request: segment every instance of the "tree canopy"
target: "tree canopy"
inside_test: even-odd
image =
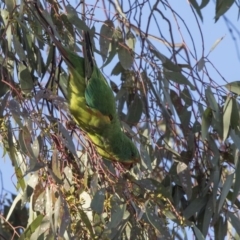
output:
[[[222,39],[218,40],[208,52],[204,48],[204,36],[201,31],[204,18],[203,10],[210,4],[208,0],[197,1],[190,0],[188,6],[192,11],[192,18],[199,27],[196,31],[202,38],[202,46],[196,45],[194,34],[189,31],[188,24],[168,0],[158,1],[113,1],[109,0],[76,1],[38,0],[34,1],[20,0],[1,0],[0,5],[1,16],[0,61],[0,104],[1,146],[3,153],[14,167],[17,180],[15,193],[10,196],[2,191],[0,210],[0,238],[5,239],[186,239],[188,235],[200,239],[211,238],[224,239],[227,235],[237,240],[240,235],[240,220],[239,216],[240,164],[239,160],[240,132],[239,102],[240,88],[240,81],[226,82],[221,73],[209,59],[209,55]],[[83,31],[89,31],[92,38],[97,65],[101,70],[114,92],[117,110],[123,129],[136,145],[141,155],[141,162],[128,169],[119,163],[112,162],[100,157],[82,129],[74,123],[67,105],[68,68],[64,59],[53,42],[53,36],[64,46],[82,56]],[[216,0],[213,16],[216,22],[231,8],[238,6],[234,0]],[[225,84],[221,85],[211,76],[213,69]],[[186,43],[185,38],[190,39],[191,45]],[[201,49],[200,57],[196,49]]]

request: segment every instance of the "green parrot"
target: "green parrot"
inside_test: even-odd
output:
[[[60,42],[59,43],[53,35],[52,38],[55,44],[64,58],[69,69],[70,73],[68,89],[68,102],[70,111],[76,122],[87,134],[90,139],[94,144],[98,153],[105,158],[112,161],[118,161],[126,164],[132,164],[140,161],[140,155],[135,145],[124,133],[121,129],[121,125],[116,110],[116,106],[114,96],[112,90],[101,72],[97,67],[95,63],[89,32],[84,32],[84,38],[83,47],[84,59],[73,52],[63,47]]]

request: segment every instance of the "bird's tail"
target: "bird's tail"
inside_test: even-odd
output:
[[[93,70],[94,64],[95,66],[95,61],[94,56],[92,44],[89,32],[88,31],[84,31],[84,35],[83,50],[84,54],[85,68],[85,73],[86,81],[87,81],[91,78]]]

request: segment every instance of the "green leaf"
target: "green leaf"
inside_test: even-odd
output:
[[[193,227],[192,227],[197,240],[204,240],[205,239],[203,235],[199,229],[194,225]]]
[[[215,119],[218,121],[220,117],[220,112],[219,107],[213,94],[210,87],[207,87],[206,91],[205,89],[205,93],[207,100],[207,102],[209,106],[212,110],[212,113]]]
[[[66,71],[65,73],[64,71],[60,73],[59,87],[62,92],[65,99],[68,100],[68,90],[67,92],[68,86],[68,74],[67,76]]]
[[[201,20],[203,21],[203,17],[201,13],[201,8],[199,7],[197,2],[195,1],[197,0],[189,0],[189,1],[192,5],[193,7],[196,11]]]
[[[214,198],[210,197],[206,206],[204,213],[203,223],[202,230],[202,234],[203,234],[205,238],[207,234],[210,227],[210,223],[212,218],[214,208],[213,210],[213,199]]]
[[[220,16],[221,16],[227,12],[233,4],[236,1],[234,0],[217,0],[216,2],[215,17],[215,22],[217,22]]]
[[[229,192],[232,185],[234,174],[229,174],[226,179],[223,185],[222,190],[220,196],[220,198],[218,204],[218,212],[219,214],[221,210],[228,193]]]
[[[201,124],[197,121],[195,121],[194,125],[193,123],[193,128],[192,129],[193,133],[196,133],[201,131]]]
[[[57,149],[54,149],[52,155],[52,159],[51,164],[52,162],[52,169],[51,167],[52,173],[53,174],[51,174],[53,178],[56,182],[56,183],[61,184],[62,182],[62,176],[61,172],[62,168],[61,164],[58,158],[58,153]]]
[[[126,47],[126,46],[122,41],[121,46],[119,43],[118,56],[119,60],[122,66],[125,70],[127,70],[131,68],[134,60],[132,51]]]
[[[198,73],[199,72],[203,69],[205,65],[205,61],[203,57],[197,62]]]
[[[126,117],[126,123],[127,123],[131,126],[137,125],[138,124],[142,114],[143,110],[143,106],[142,101],[138,95],[136,94],[133,101],[130,106],[128,110],[128,113]]]
[[[51,25],[51,30],[55,31],[54,32],[55,37],[57,37],[60,41],[61,39],[58,33],[55,29],[56,29],[52,19],[51,16],[48,11],[44,9],[42,12],[43,17],[44,15],[44,19],[48,24],[50,27]],[[41,44],[42,44],[40,40],[38,43],[39,44],[39,48],[42,49]],[[41,26],[42,28],[42,23],[39,27]],[[46,28],[47,27],[49,26],[46,26]],[[45,26],[43,27],[45,28]]]
[[[179,116],[180,119],[182,124],[182,128],[184,129],[188,129],[188,127],[190,123],[192,112],[193,111],[188,111],[187,108],[184,108],[180,115]]]
[[[130,179],[139,186],[140,186],[144,189],[148,190],[152,192],[161,194],[165,197],[169,199],[171,199],[172,198],[170,193],[168,189],[161,183],[157,181],[154,179],[147,178],[145,179],[138,180]]]
[[[115,44],[113,40],[112,42],[112,46],[111,44],[112,47],[110,52],[108,56],[106,61],[101,68],[103,68],[109,64],[110,63],[111,63],[117,52],[116,42]]]
[[[168,230],[165,223],[164,225],[164,223],[163,219],[157,215],[156,214],[153,209],[148,202],[147,204],[146,202],[146,214],[149,221],[152,226],[158,231],[159,231],[159,238],[161,235],[161,239],[172,239]]]
[[[91,209],[99,214],[102,214],[103,212],[104,207],[105,193],[106,189],[102,188],[103,189],[98,190],[95,194],[92,200],[91,205]]]
[[[230,135],[236,147],[240,150],[240,137],[237,133],[237,131],[231,129],[230,131]]]
[[[31,74],[29,70],[23,63],[19,63],[19,79],[22,91],[27,94],[31,92],[33,88],[34,84],[33,86],[33,80]]]
[[[33,210],[34,211],[42,213],[44,213],[45,209],[45,204],[46,200],[45,198],[46,192],[45,188],[41,182],[38,182],[35,187],[32,196],[32,202],[31,207]],[[39,204],[40,201],[43,204]]]
[[[188,88],[186,86],[182,92],[181,91],[180,97],[184,100],[185,104],[185,108],[186,107],[192,106],[192,97]]]
[[[228,215],[228,219],[231,224],[234,228],[238,235],[240,235],[240,221],[239,216],[236,216],[236,214],[230,211],[229,211],[227,215]],[[227,236],[225,235],[227,234],[223,235],[223,236]],[[227,232],[226,230],[225,234]]]
[[[83,210],[79,209],[78,210],[80,214],[81,220],[85,225],[89,231],[91,235],[92,240],[94,238],[94,234],[92,226],[90,221],[87,215]]]
[[[205,7],[206,7],[210,0],[202,0],[202,2],[200,6],[201,9]]]
[[[40,135],[37,139],[36,137],[32,144],[32,150],[35,158],[38,158],[40,151],[40,145],[39,140],[41,139],[38,139],[42,137]]]
[[[192,196],[192,189],[191,176],[190,171],[188,167],[185,163],[181,162],[179,162],[177,166],[177,173],[181,182],[181,185],[187,196],[188,200],[190,200]]]
[[[164,73],[164,77],[165,75],[166,79],[171,80],[179,84],[183,84],[188,86],[194,91],[195,89],[194,84],[193,86],[191,82],[189,82],[189,80],[180,72],[176,72],[166,71],[165,69]]]
[[[202,139],[205,140],[205,139],[208,135],[208,130],[211,124],[212,118],[212,110],[209,108],[207,108],[204,112],[202,118],[202,124],[201,129],[202,135]]]
[[[62,237],[63,237],[65,232],[69,225],[71,220],[71,216],[69,210],[68,205],[64,197],[60,194],[55,204],[54,213],[55,227],[56,231],[58,228],[58,235]]]
[[[229,95],[227,98],[227,99],[224,105],[223,112],[223,128],[224,132],[223,133],[223,141],[225,141],[228,136],[231,120],[233,105],[232,97]]]
[[[1,80],[3,80],[10,79],[8,80],[9,82],[12,81],[12,78],[6,67],[5,67],[0,64],[0,75],[1,73],[0,77],[1,76],[0,80],[1,78],[0,83],[0,98],[4,95],[6,94],[9,89],[9,86]]]
[[[113,69],[111,73],[111,75],[115,75],[116,76],[125,71],[120,62],[118,62]]]
[[[71,138],[68,132],[63,125],[59,122],[58,123],[58,127],[60,134],[61,132],[64,138],[63,140],[62,138],[62,140],[64,144],[70,151],[75,157],[77,157],[77,153],[75,147],[75,145],[74,145],[72,137]]]
[[[140,153],[142,161],[142,163],[143,167],[149,170],[150,171],[152,170],[152,166],[151,163],[152,163],[149,153],[149,147],[146,145],[141,144],[140,147]]]
[[[16,5],[16,4],[15,0],[8,0],[3,2],[6,4],[7,8],[7,9],[11,14],[14,9]]]
[[[196,213],[199,213],[206,204],[208,200],[209,199],[205,196],[206,197],[201,197],[193,199],[188,206],[184,209],[183,214],[186,219],[188,219]]]
[[[45,216],[41,214],[37,216],[30,224],[21,235],[19,239],[20,240],[30,239],[30,238],[32,234],[42,223],[42,221],[44,217]]]
[[[106,60],[108,53],[110,44],[112,40],[112,36],[114,31],[114,23],[110,20],[106,20],[103,24],[100,31],[99,45],[100,45],[101,56],[104,62]]]
[[[234,160],[235,164],[235,171],[234,176],[235,174],[235,180],[233,190],[232,203],[234,203],[236,199],[239,195],[240,185],[240,162],[239,151],[240,150],[236,149],[235,156],[234,155],[235,161]]]
[[[13,41],[14,49],[19,57],[20,60],[22,61],[26,61],[26,55],[23,48],[18,39],[15,34],[14,36],[13,34]]]
[[[213,199],[216,199],[217,197],[218,192],[219,188],[219,186],[220,174],[221,174],[219,166],[216,164],[212,170],[210,172],[210,182],[213,182],[213,186],[212,195]],[[213,201],[213,206],[216,213],[216,201]]]
[[[239,117],[239,110],[238,103],[235,98],[232,98],[232,107],[231,122],[231,128],[235,130],[237,130],[239,125],[240,118]]]
[[[130,49],[134,51],[135,50],[135,46],[136,40],[135,35],[130,31],[128,31],[126,35],[126,41],[127,45]]]
[[[31,237],[29,238],[25,238],[21,239],[21,240],[25,239],[23,240],[30,239],[36,239],[40,240],[40,239],[42,240],[41,235],[48,233],[49,232],[45,229],[50,229],[51,227],[49,219],[49,216],[47,215],[45,215],[40,224],[31,235]],[[32,226],[32,225],[33,224],[29,225]]]
[[[218,220],[214,225],[214,227],[215,239],[222,240],[224,240],[227,235],[228,227],[228,222],[226,218],[220,215]]]
[[[119,200],[120,200],[116,195],[113,195],[112,199],[111,197],[111,219],[109,223],[107,224],[107,228],[109,229],[118,227],[118,226],[121,222],[123,219],[124,215],[126,211],[126,204],[119,204]]]
[[[150,50],[162,63],[164,68],[168,69],[168,70],[176,72],[180,72],[181,70],[181,69],[178,65],[174,63],[164,55],[161,53],[151,44]]]
[[[229,83],[225,85],[224,85],[228,90],[238,95],[240,95],[240,81],[237,81]]]
[[[178,114],[179,115],[180,115],[183,109],[183,105],[180,97],[179,96],[174,90],[170,89],[170,96],[175,109],[176,109],[176,110]]]
[[[66,7],[67,13],[67,17],[70,23],[71,23],[76,26],[77,29],[78,27],[78,30],[90,31],[89,27],[86,24],[78,15],[77,11],[70,5],[67,5]]]

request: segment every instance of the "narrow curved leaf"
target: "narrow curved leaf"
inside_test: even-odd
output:
[[[205,93],[207,100],[207,102],[209,106],[212,110],[212,113],[215,119],[218,121],[220,117],[220,112],[219,107],[213,94],[210,87],[207,87],[206,91],[205,89]]]
[[[236,1],[234,0],[217,0],[216,2],[215,17],[215,21],[217,22],[220,16],[221,16],[227,12],[233,4]]]
[[[19,66],[19,78],[22,91],[27,94],[30,93],[33,88],[34,84],[33,86],[33,80],[31,74],[29,70],[24,64],[20,63]]]
[[[165,224],[164,223],[163,219],[158,216],[157,216],[152,207],[151,208],[147,202],[146,205],[146,214],[148,219],[150,223],[159,233],[162,239],[164,239],[168,240],[172,239]]]
[[[39,215],[35,218],[33,222],[31,222],[27,229],[25,229],[24,233],[20,236],[19,240],[21,240],[30,239],[30,238],[37,228],[41,225],[42,225],[43,220],[44,216],[44,215],[41,214]]]
[[[187,196],[188,200],[190,200],[192,196],[192,189],[191,176],[190,171],[188,167],[185,163],[181,162],[179,162],[177,166],[177,173],[179,177],[181,182],[181,186],[182,186]]]
[[[201,129],[202,135],[202,139],[205,140],[205,139],[208,135],[208,130],[211,124],[212,118],[212,110],[209,108],[207,108],[204,112],[202,118],[202,124]]]
[[[138,95],[136,93],[135,97],[128,110],[128,115],[127,113],[126,121],[130,126],[137,125],[141,117],[143,110],[143,106],[142,101]]]
[[[204,240],[205,239],[203,235],[199,229],[194,225],[193,228],[195,235],[197,240]]]
[[[232,97],[229,95],[226,100],[225,105],[224,103],[223,114],[223,131],[224,129],[223,136],[223,141],[225,141],[228,136],[230,125],[231,121],[232,109],[233,104]]]
[[[228,193],[229,192],[232,185],[234,174],[229,174],[226,179],[226,180],[223,185],[219,201],[218,206],[218,212],[219,214],[222,209],[222,207],[224,203]]]
[[[187,219],[188,219],[196,213],[199,213],[206,204],[208,200],[209,199],[205,196],[206,197],[202,197],[193,199],[183,212],[184,217]]]
[[[101,56],[104,62],[106,60],[109,49],[110,44],[112,41],[112,37],[114,30],[114,25],[112,21],[110,20],[106,20],[103,24],[100,31],[99,45],[100,45]]]
[[[234,203],[236,199],[239,195],[240,187],[240,162],[239,151],[240,150],[236,149],[235,156],[234,155],[235,160],[234,160],[236,168],[235,171],[234,176],[235,174],[235,180],[233,189],[232,202]]]
[[[91,205],[91,209],[99,214],[102,214],[103,212],[104,207],[105,193],[106,189],[103,188],[103,189],[98,190],[95,194],[92,200]]]
[[[125,44],[123,43],[122,42],[120,46],[119,44],[118,55],[118,57],[121,64],[124,69],[127,70],[131,68],[134,60],[132,53],[133,54],[131,50],[127,48]]]
[[[239,236],[240,236],[240,221],[239,216],[236,216],[236,214],[232,212],[228,212],[228,219],[231,224],[234,228]],[[222,236],[226,236],[225,234]]]
[[[225,85],[224,85],[228,90],[238,95],[240,95],[240,81],[237,81],[229,83]]]
[[[201,11],[201,9],[198,4],[196,0],[189,0],[189,1],[192,5],[193,7],[196,11],[198,15],[201,20],[202,21],[203,21],[203,17]]]
[[[164,76],[169,80],[171,80],[179,84],[184,84],[190,87],[192,89],[190,90],[195,90],[195,88],[193,84],[180,72],[166,71],[166,69],[164,72]]]
[[[89,29],[85,22],[79,17],[77,12],[76,9],[74,9],[71,5],[67,5],[66,7],[67,13],[67,17],[70,22],[78,28],[78,30],[90,31],[89,30]]]
[[[132,32],[130,31],[128,31],[126,35],[126,42],[128,47],[134,51],[135,49],[136,38]]]

